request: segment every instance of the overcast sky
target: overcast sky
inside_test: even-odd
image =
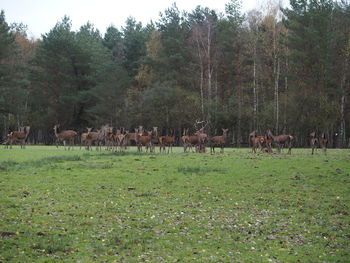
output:
[[[230,0],[133,0],[37,0],[1,0],[0,9],[4,10],[7,23],[20,22],[28,26],[28,36],[37,38],[44,34],[49,32],[55,25],[65,15],[69,16],[72,22],[73,29],[77,30],[84,24],[89,21],[104,34],[107,27],[112,24],[118,28],[125,25],[126,18],[131,16],[145,25],[151,20],[157,21],[159,17],[159,13],[169,7],[175,2],[180,11],[191,11],[198,5],[211,8],[221,12],[225,10],[225,5]],[[243,0],[243,11],[245,12],[261,5],[262,0]]]

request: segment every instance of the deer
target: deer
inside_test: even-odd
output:
[[[324,154],[327,154],[327,148],[328,142],[328,138],[327,138],[325,133],[322,133],[322,135],[319,141],[320,143],[320,145],[323,150]]]
[[[256,149],[259,148],[262,152],[264,149],[264,144],[266,147],[266,152],[271,152],[271,144],[268,144],[267,141],[267,137],[265,136],[258,136],[256,135],[257,131],[255,130],[249,134],[250,142],[250,143],[252,147],[252,153],[256,153]]]
[[[172,146],[174,145],[175,141],[175,133],[173,132],[171,136],[161,136],[159,137],[160,149],[160,153],[162,152],[162,148],[164,153],[165,153],[165,149],[166,145],[168,147],[168,151],[167,153],[169,154],[170,149],[172,154],[173,150],[172,152]]]
[[[126,137],[124,139],[126,144],[127,142],[128,146],[129,144],[130,146],[133,141],[137,146],[137,136],[139,132],[139,130],[140,129],[136,128],[134,129],[134,133],[129,133],[129,131],[126,131]]]
[[[30,130],[30,126],[23,126],[25,127],[20,127],[19,131],[14,131],[8,134],[7,139],[8,137],[8,142],[10,146],[11,149],[13,144],[14,143],[19,142],[23,150],[25,147],[25,143],[28,137]]]
[[[189,139],[188,132],[189,134],[189,129],[187,128],[188,129],[184,129],[183,132],[183,137],[182,135],[181,139],[184,149],[184,153],[188,152],[187,151],[187,148],[190,147],[191,147],[189,143]]]
[[[228,129],[226,129],[222,128],[223,134],[222,136],[215,136],[210,139],[211,154],[212,153],[216,154],[215,153],[215,146],[220,146],[221,148],[221,153],[224,153],[224,147],[226,143]]]
[[[56,144],[58,141],[62,141],[64,145],[65,151],[66,149],[66,144],[68,141],[68,151],[70,148],[71,145],[73,150],[74,140],[78,133],[72,130],[67,130],[59,131],[59,129],[60,125],[58,124],[56,125],[54,125],[54,132],[57,139]],[[56,146],[58,147],[57,143]]]
[[[264,137],[264,141],[266,146],[266,150],[268,153],[272,153],[272,139],[268,138],[268,137],[266,134]]]
[[[113,127],[111,127],[107,124],[105,125],[103,125],[100,130],[100,142],[104,141],[105,147],[106,145],[106,150],[110,150],[113,149],[114,144],[114,140]],[[101,142],[99,147],[100,149],[101,151]]]
[[[147,134],[149,135],[143,135],[143,133],[141,134],[137,134],[137,148],[140,153],[142,150],[142,146],[144,146],[146,147],[146,151],[148,151],[148,148],[152,148],[151,147],[152,131],[148,131]]]
[[[81,142],[80,149],[80,151],[82,146],[83,146],[87,149],[88,149],[87,146],[87,134],[89,133],[82,133],[80,136]]]
[[[103,134],[102,130],[98,130],[97,132],[91,132],[92,128],[87,128],[88,130],[88,132],[86,136],[87,146],[87,150],[90,150],[93,144],[97,145],[96,146],[96,150],[98,150],[101,142],[104,138],[104,134]]]
[[[4,145],[6,149],[8,149],[10,144],[10,133],[6,135],[6,138],[2,144]]]
[[[153,127],[152,132],[151,144],[151,148],[150,150],[151,152],[155,152],[155,145],[160,145],[160,139],[158,135],[158,127]]]
[[[125,148],[125,144],[124,142],[127,135],[128,134],[119,133],[121,134],[117,134],[116,133],[115,138],[116,143],[117,151],[119,146],[119,151],[122,151],[123,149],[124,146]]]
[[[281,149],[285,144],[288,148],[288,154],[291,154],[291,150],[292,146],[293,136],[289,135],[284,135],[286,134],[274,136],[271,131],[270,128],[267,132],[268,137],[272,139],[276,144],[278,149],[278,152],[281,153]]]
[[[255,130],[249,134],[250,143],[252,147],[252,153],[256,153],[256,148],[261,147],[260,140],[260,138],[256,135],[257,131]]]
[[[206,121],[196,121],[195,125],[194,125],[197,131],[196,131],[195,135],[198,136],[199,142],[197,145],[197,152],[203,153],[201,152],[206,152],[205,145],[207,144],[208,140],[208,136],[204,132],[205,127],[208,125],[208,122],[198,130],[197,128],[197,124],[202,124]]]
[[[310,134],[310,146],[312,150],[312,153],[311,153],[313,156],[315,148],[317,149],[318,139],[316,137],[316,133],[315,131],[311,133]]]

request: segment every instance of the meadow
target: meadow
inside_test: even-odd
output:
[[[329,149],[326,156],[320,150],[313,156],[310,149],[293,149],[292,155],[280,154],[251,154],[249,149],[226,149],[225,154],[195,153],[183,153],[181,148],[175,148],[173,154],[155,154],[137,153],[135,147],[125,152],[91,151],[80,150],[77,146],[73,151],[47,146],[28,146],[24,150],[15,145],[13,149],[0,148],[0,262],[315,262],[350,262],[350,150]]]

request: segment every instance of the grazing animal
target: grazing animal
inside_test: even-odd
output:
[[[138,138],[137,136],[139,132],[139,130],[140,129],[136,128],[133,130],[136,132],[132,133],[128,133],[130,132],[126,131],[126,136],[124,140],[126,141],[128,145],[132,145],[131,144],[133,141],[137,146],[137,138]]]
[[[124,139],[126,138],[127,134],[121,134],[123,133],[115,135],[116,145],[118,151],[118,147],[120,152],[121,151],[122,151],[124,147],[125,143],[124,145]]]
[[[189,143],[188,145],[189,138],[188,134],[189,130],[188,128],[186,129],[184,129],[183,134],[182,138],[181,136],[181,141],[183,145],[184,151],[185,152],[187,152],[188,147],[190,147]]]
[[[211,153],[215,153],[215,146],[220,146],[221,148],[221,153],[224,153],[224,147],[226,143],[228,129],[226,129],[222,128],[223,134],[222,136],[215,136],[210,139],[210,141]]]
[[[74,140],[78,133],[72,130],[67,130],[59,131],[60,124],[54,126],[54,132],[57,139],[56,144],[58,141],[62,141],[65,149],[66,151],[66,144],[68,141],[68,150],[70,150],[70,147],[71,145],[73,150]],[[56,146],[58,147],[57,143]]]
[[[328,142],[328,138],[327,138],[325,133],[323,133],[319,141],[320,141],[320,145],[323,150],[324,154],[327,154],[327,148]]]
[[[249,134],[250,142],[252,149],[252,153],[256,153],[256,150],[259,146],[260,148],[260,141],[257,135],[257,131],[255,130]]]
[[[268,138],[268,136],[264,136],[264,141],[266,146],[266,150],[268,153],[272,153],[272,139]]]
[[[2,144],[5,145],[5,148],[8,149],[10,144],[10,134],[7,134],[6,138]]]
[[[184,144],[187,150],[188,147],[189,149],[189,150],[194,146],[196,146],[196,151],[198,150],[197,147],[198,143],[199,145],[200,140],[198,135],[196,134],[197,135],[187,136],[183,138],[185,142]],[[185,149],[184,150],[185,152]]]
[[[87,146],[88,148],[87,143],[87,134],[89,133],[83,133],[80,135],[81,141],[80,150],[83,145],[86,149],[88,149]]]
[[[153,127],[152,131],[151,146],[150,152],[155,152],[155,147],[156,145],[160,145],[160,143],[158,133],[158,127]]]
[[[159,138],[160,148],[160,152],[162,152],[162,148],[164,153],[165,153],[165,147],[168,147],[168,152],[167,152],[169,155],[169,151],[173,152],[172,149],[173,144],[174,146],[175,140],[175,135],[174,133],[170,136],[160,136]]]
[[[311,134],[310,132],[310,146],[312,150],[312,153],[311,153],[313,156],[315,148],[317,149],[318,139],[316,137],[316,132],[312,132]]]
[[[293,136],[289,135],[280,135],[274,136],[271,131],[272,130],[268,130],[267,133],[268,137],[272,139],[277,146],[279,154],[281,152],[281,148],[284,146],[287,146],[288,148],[288,154],[291,154],[291,150],[292,146]]]
[[[86,136],[87,146],[87,150],[90,150],[93,144],[97,145],[96,146],[96,150],[99,150],[100,143],[101,143],[104,137],[103,134],[102,130],[98,130],[97,132],[91,132],[92,128],[87,128],[88,130],[88,132]]]
[[[23,126],[25,127],[20,127],[20,131],[15,131],[8,134],[7,139],[8,137],[8,142],[10,146],[11,149],[13,144],[14,143],[19,142],[21,146],[21,148],[25,149],[25,143],[28,137],[30,130],[30,126]]]
[[[196,135],[197,137],[198,135],[199,143],[197,145],[197,152],[204,153],[206,152],[205,145],[206,145],[208,141],[208,137],[207,134],[204,133],[204,129],[206,125],[203,127],[195,133]]]
[[[146,152],[148,152],[148,149],[151,149],[151,143],[152,135],[152,131],[148,131],[147,134],[149,135],[145,135],[137,134],[137,148],[140,153],[142,150],[142,146],[145,146],[146,148]]]
[[[252,149],[252,153],[256,153],[256,149],[258,148],[262,151],[264,150],[264,146],[266,146],[267,153],[268,152],[270,152],[269,148],[266,143],[266,136],[258,136],[256,135],[257,131],[255,130],[249,134],[250,142]]]

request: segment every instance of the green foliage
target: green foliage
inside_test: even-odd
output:
[[[76,31],[72,30],[70,18],[65,17],[38,41],[28,40],[25,27],[22,23],[7,25],[3,10],[0,17],[0,127],[3,135],[25,124],[32,125],[30,138],[49,143],[52,139],[52,123],[60,122],[63,127],[81,131],[88,126],[98,127],[107,123],[116,127],[132,128],[141,124],[148,127],[157,126],[162,130],[190,128],[196,119],[204,119],[210,122],[206,131],[211,135],[221,126],[230,128],[238,139],[245,141],[251,130],[256,129],[263,134],[267,128],[276,128],[275,133],[291,133],[298,138],[298,145],[306,145],[306,138],[310,131],[326,132],[330,139],[340,130],[343,146],[349,133],[349,39],[348,35],[349,3],[326,0],[304,1],[291,1],[290,7],[280,10],[278,5],[270,7],[265,13],[255,10],[247,15],[242,13],[240,0],[231,0],[226,4],[225,13],[221,14],[206,7],[198,6],[191,12],[183,12],[174,4],[162,12],[157,22],[145,26],[130,16],[119,30],[114,26],[108,27],[104,36],[89,22]]]

